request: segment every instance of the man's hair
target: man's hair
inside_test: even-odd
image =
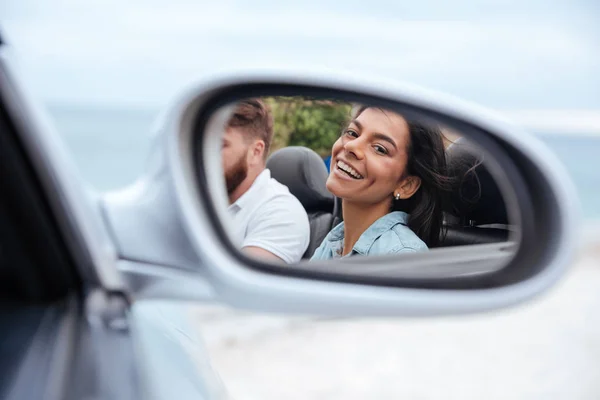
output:
[[[271,143],[273,136],[273,119],[269,106],[261,100],[257,98],[252,98],[238,102],[235,108],[234,113],[227,123],[227,127],[242,127],[244,132],[245,139],[248,141],[252,139],[259,139],[263,141],[265,145],[263,158],[266,160],[269,152]]]

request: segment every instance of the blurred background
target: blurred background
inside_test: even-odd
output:
[[[210,353],[213,364],[235,399],[366,398],[400,398],[597,399],[600,392],[600,290],[600,234],[600,24],[600,2],[593,0],[564,1],[548,0],[515,1],[424,0],[417,2],[377,1],[308,1],[286,4],[274,1],[128,1],[22,0],[0,4],[2,38],[10,44],[32,92],[41,100],[72,153],[83,178],[98,190],[111,190],[130,184],[143,173],[157,115],[197,78],[242,66],[285,66],[331,68],[402,80],[445,92],[499,111],[527,127],[556,153],[575,181],[582,205],[581,251],[569,277],[548,295],[520,307],[491,314],[429,319],[365,319],[347,320],[259,315],[210,306],[166,304],[170,311],[192,318]],[[300,144],[305,135],[286,139]]]

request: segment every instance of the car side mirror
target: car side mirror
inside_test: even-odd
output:
[[[377,82],[361,76],[344,76],[302,71],[263,71],[228,74],[204,81],[188,92],[164,115],[160,129],[161,173],[147,178],[146,184],[161,180],[162,206],[153,211],[174,214],[172,220],[197,260],[186,265],[186,275],[200,272],[219,298],[231,305],[261,310],[358,314],[425,314],[464,312],[494,308],[523,301],[551,286],[564,272],[574,247],[578,204],[571,181],[552,153],[532,135],[488,111],[452,97],[393,82]],[[122,200],[106,201],[109,216],[119,237],[118,209],[128,202]],[[159,277],[137,285],[148,293]],[[163,286],[163,295],[177,290]]]

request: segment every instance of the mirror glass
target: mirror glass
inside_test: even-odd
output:
[[[514,190],[483,138],[413,110],[394,109],[331,98],[315,98],[303,96],[271,96],[241,99],[227,104],[213,114],[206,129],[210,131],[202,148],[213,156],[211,165],[202,166],[214,172],[210,190],[219,217],[232,245],[245,256],[284,268],[333,271],[348,274],[368,274],[419,278],[479,274],[497,271],[507,264],[518,248],[520,234],[518,210],[512,207]]]

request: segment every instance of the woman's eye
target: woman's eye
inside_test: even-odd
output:
[[[374,148],[377,153],[385,155],[386,154],[388,154],[388,152],[386,148],[380,145],[375,145]]]
[[[345,134],[352,137],[358,137],[358,136],[357,132],[354,131],[350,129],[349,129],[345,131]]]

